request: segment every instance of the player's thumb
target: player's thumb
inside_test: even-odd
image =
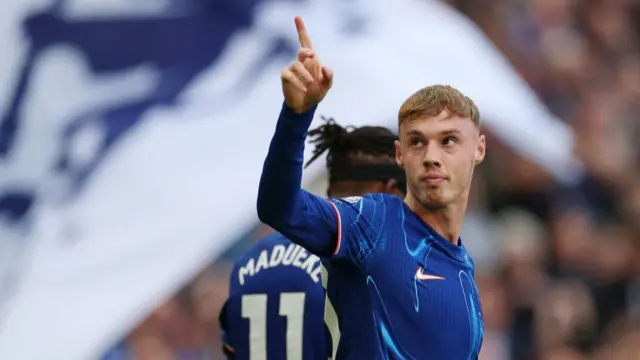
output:
[[[333,72],[332,70],[328,68],[323,66],[321,70],[323,75],[322,80],[322,84],[324,89],[328,89],[332,86],[333,82]]]

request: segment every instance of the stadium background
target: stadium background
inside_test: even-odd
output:
[[[539,98],[555,116],[570,127],[574,135],[573,149],[585,169],[584,177],[569,185],[557,181],[543,164],[515,151],[488,127],[489,157],[477,172],[463,235],[477,265],[477,281],[481,294],[486,328],[481,360],[629,360],[640,358],[640,183],[640,57],[640,2],[632,0],[453,0],[448,2],[461,13],[473,20],[504,55]],[[138,316],[144,319],[135,325],[128,335],[110,334],[122,338],[105,351],[104,359],[221,359],[217,314],[226,297],[229,271],[235,258],[270,230],[250,220],[220,256],[167,299],[155,299],[155,310],[145,310]],[[322,194],[327,182],[320,176],[307,182],[307,189]],[[529,138],[549,138],[546,127],[527,133]],[[497,89],[491,96],[510,102],[511,93]],[[257,110],[265,121],[275,121],[274,115]],[[233,167],[217,163],[220,172],[233,172]],[[343,124],[353,123],[351,118],[337,118]],[[410,34],[416,37],[415,46],[420,46],[420,34]],[[39,321],[47,322],[47,315],[39,314]]]

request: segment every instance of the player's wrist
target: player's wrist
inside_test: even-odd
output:
[[[283,108],[289,113],[286,114],[292,117],[298,116],[302,117],[306,115],[311,112],[315,112],[316,107],[317,109],[317,103],[316,105],[301,107],[291,106],[291,105],[287,103],[286,99],[285,99]]]
[[[294,134],[305,138],[308,130],[314,117],[317,106],[314,106],[304,112],[299,113],[289,107],[285,102],[282,108],[280,117],[281,121],[285,126],[284,127]]]

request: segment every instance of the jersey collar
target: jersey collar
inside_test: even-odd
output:
[[[424,221],[412,210],[409,207],[406,203],[402,202],[404,211],[408,214],[413,217],[423,226],[430,236],[431,239],[451,257],[472,267],[471,259],[466,249],[463,245],[461,237],[458,240],[458,244],[456,245],[452,243],[445,238]]]

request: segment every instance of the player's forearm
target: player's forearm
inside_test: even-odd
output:
[[[260,220],[278,230],[287,223],[301,206],[303,201],[300,197],[303,165],[304,147],[308,129],[315,113],[315,108],[303,114],[296,114],[283,105],[264,165],[259,188],[257,208]]]

